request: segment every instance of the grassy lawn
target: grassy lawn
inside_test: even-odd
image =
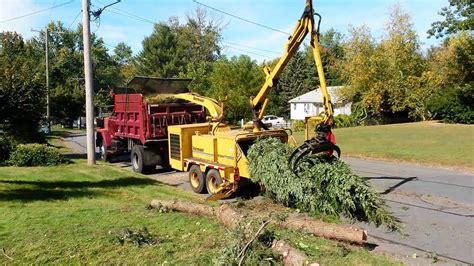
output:
[[[202,218],[179,213],[160,213],[155,210],[149,210],[145,207],[154,198],[168,199],[177,198],[199,201],[204,199],[188,192],[164,185],[146,177],[106,164],[87,167],[84,160],[76,160],[72,164],[55,167],[36,167],[30,168],[0,167],[0,264],[105,264],[161,264],[165,262],[181,265],[196,264],[215,264],[214,258],[218,257],[221,249],[229,238],[230,233],[213,219]],[[393,264],[387,258],[372,254],[361,248],[349,246],[349,252],[341,252],[341,244],[307,235],[283,230],[277,232],[277,236],[288,241],[303,250],[316,262],[333,265],[362,264],[382,265]],[[139,230],[145,227],[158,241],[154,245],[138,247],[131,243],[117,244],[116,237],[123,236],[123,229]]]
[[[432,122],[421,122],[419,123],[412,123],[376,126],[334,129],[334,133],[339,147],[341,148],[343,155],[399,160],[418,163],[462,168],[471,170],[474,169],[474,125],[447,124]],[[303,141],[304,135],[302,132],[296,132],[295,138],[299,144]]]

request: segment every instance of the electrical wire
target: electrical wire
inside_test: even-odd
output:
[[[267,26],[257,22],[252,21],[248,19],[240,17],[219,9],[213,7],[203,3],[199,2],[196,0],[191,0],[194,2],[199,5],[203,6],[210,9],[224,14],[229,16],[246,22],[252,24],[256,25],[263,28],[284,34],[290,36],[291,34],[274,28]]]
[[[119,14],[117,13],[118,12],[123,13],[121,14],[123,15],[127,15],[128,17],[138,19],[138,20],[152,24],[155,24],[155,22],[146,18],[141,17],[132,13],[120,9],[113,7],[109,7],[111,8],[104,10],[107,11],[110,9],[114,9],[112,10],[118,11],[113,13]],[[95,0],[99,3],[105,5],[104,3],[98,0]]]
[[[71,0],[69,1],[58,5],[52,6],[52,7],[41,10],[35,11],[36,12],[29,13],[16,17],[1,21],[0,20],[0,24],[3,23],[26,17],[40,13],[46,11],[63,6],[64,6],[71,3],[75,1],[76,0]]]
[[[230,46],[228,45],[224,45],[224,48],[229,48],[235,50],[236,50],[250,54],[258,56],[263,57],[270,59],[274,59],[272,57],[265,55],[257,53],[256,53],[246,50],[235,47]]]
[[[81,14],[82,14],[82,10],[81,9],[77,15],[76,15],[74,19],[70,24],[68,28],[70,30],[73,25]]]
[[[260,51],[272,53],[280,55],[281,53],[282,52],[278,52],[270,50],[263,49],[250,46],[242,45],[243,44],[234,43],[222,40],[224,41],[221,42],[226,43],[232,45],[238,46],[251,49],[258,50]]]
[[[239,51],[254,55],[271,59],[273,59],[273,58],[267,55],[265,55],[253,52],[243,49],[235,47],[236,46],[240,46],[240,47],[252,49],[276,54],[280,55],[281,53],[274,51],[258,48],[239,44],[226,41],[221,41],[229,45],[224,45],[228,48]],[[103,10],[105,11],[130,18],[143,22],[148,23],[153,25],[157,23],[150,20],[134,14],[114,7],[109,8],[111,9],[107,9]],[[100,1],[96,0],[99,4],[105,4]],[[115,46],[108,45],[108,46],[113,47]]]

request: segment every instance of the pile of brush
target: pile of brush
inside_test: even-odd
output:
[[[172,94],[153,94],[149,95],[145,95],[145,99],[147,103],[152,104],[162,104],[175,103],[182,100],[180,100],[173,97],[175,96]]]
[[[329,215],[338,217],[342,215],[351,219],[373,223],[377,226],[384,224],[390,229],[394,230],[398,229],[398,222],[388,210],[383,199],[367,181],[353,173],[349,167],[344,161],[324,155],[306,157],[300,165],[298,175],[293,174],[288,164],[288,160],[294,148],[282,143],[279,139],[269,138],[259,140],[249,149],[248,156],[251,180],[263,184],[266,196],[286,206],[295,208],[309,213]]]

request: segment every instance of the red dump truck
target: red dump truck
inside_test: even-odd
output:
[[[110,116],[97,119],[97,132],[96,145],[99,149],[100,158],[105,161],[117,154],[130,152],[133,171],[144,173],[154,170],[157,165],[168,166],[168,137],[167,126],[172,125],[177,125],[206,122],[206,111],[202,106],[184,101],[182,102],[175,100],[157,103],[149,99],[172,94],[189,92],[188,87],[191,79],[172,79],[141,77],[134,77],[125,88],[117,88],[113,90],[112,95],[114,102],[113,110]]]

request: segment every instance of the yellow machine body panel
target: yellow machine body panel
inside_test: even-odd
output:
[[[217,157],[217,140],[216,136],[212,135],[204,134],[206,135],[193,135],[192,138],[192,157],[194,158],[198,158],[213,162],[218,162]]]
[[[186,158],[192,157],[193,153],[192,146],[192,136],[199,132],[199,134],[207,134],[209,130],[209,123],[199,123],[197,124],[193,124],[170,126],[168,128],[169,161],[171,168],[181,171],[185,171],[183,160]]]

